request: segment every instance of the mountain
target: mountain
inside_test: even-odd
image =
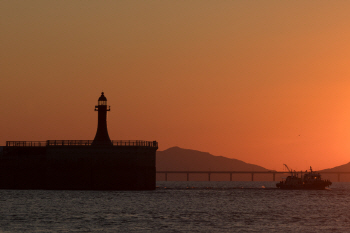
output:
[[[235,159],[228,158],[221,156],[215,156],[208,153],[189,149],[184,149],[177,147],[173,147],[163,151],[157,151],[156,158],[156,165],[157,171],[269,171],[261,166],[246,163],[242,161]]]
[[[336,167],[322,170],[319,172],[350,172],[350,162],[348,163],[343,165],[337,166]]]

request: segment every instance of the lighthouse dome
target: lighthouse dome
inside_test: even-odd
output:
[[[102,92],[101,95],[98,100],[98,105],[107,105],[107,99],[104,95],[104,92]]]
[[[107,101],[106,97],[104,96],[104,92],[102,92],[100,97],[99,97],[98,101]]]

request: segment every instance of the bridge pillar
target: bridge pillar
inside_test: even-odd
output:
[[[230,173],[230,181],[232,181],[232,173]]]
[[[252,171],[251,176],[251,181],[254,181],[254,173]]]
[[[187,181],[189,181],[189,173],[187,173]]]

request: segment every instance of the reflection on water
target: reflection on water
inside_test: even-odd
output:
[[[100,232],[230,232],[234,231],[251,232],[344,232],[350,231],[350,217],[348,213],[348,207],[350,203],[350,183],[334,183],[329,190],[314,191],[310,190],[280,190],[275,188],[275,182],[157,182],[157,190],[136,192],[124,191],[56,191],[34,190],[0,190],[0,232],[31,232],[35,231],[52,232]]]

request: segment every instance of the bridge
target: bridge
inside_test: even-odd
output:
[[[190,181],[190,174],[207,174],[208,176],[208,181],[211,181],[211,174],[229,174],[230,176],[230,181],[232,181],[232,175],[235,174],[251,174],[251,181],[254,181],[254,175],[257,174],[271,174],[274,182],[277,174],[288,174],[291,172],[285,171],[156,171],[157,174],[164,174],[165,176],[165,181],[168,181],[168,174],[186,174],[187,176],[187,181]],[[337,174],[337,181],[340,182],[340,175],[343,174],[350,174],[350,172],[341,172],[313,171],[313,173],[328,174]]]

